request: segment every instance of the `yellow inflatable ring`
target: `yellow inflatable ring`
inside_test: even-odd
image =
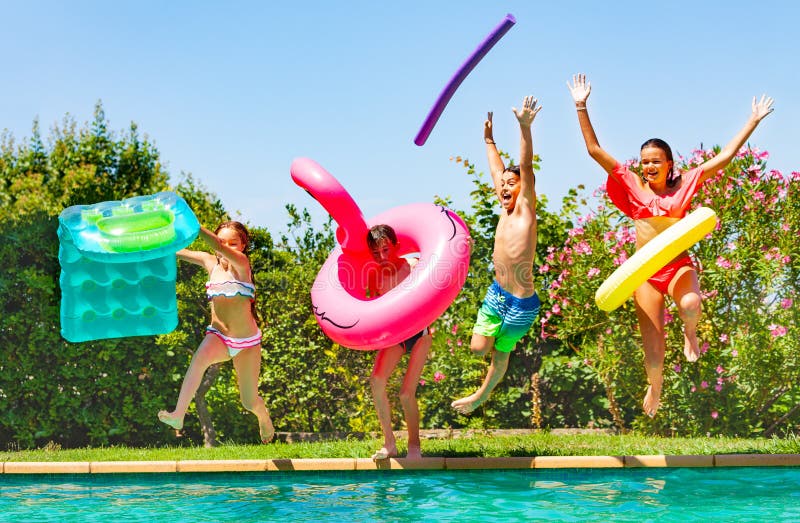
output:
[[[716,213],[708,207],[700,207],[662,232],[637,251],[608,277],[598,289],[595,295],[596,304],[601,310],[608,311],[615,310],[633,294],[635,290],[673,259],[699,241],[716,227]]]

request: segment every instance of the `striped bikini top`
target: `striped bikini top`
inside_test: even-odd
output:
[[[209,300],[222,296],[230,298],[238,295],[253,300],[255,297],[255,285],[251,283],[240,281],[236,279],[232,280],[213,282],[209,280],[206,284],[206,295]]]

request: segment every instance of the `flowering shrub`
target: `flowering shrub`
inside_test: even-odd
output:
[[[800,233],[800,172],[787,176],[766,168],[767,153],[744,147],[725,170],[706,182],[694,198],[694,204],[714,208],[720,220],[715,231],[690,250],[698,266],[704,313],[698,326],[702,355],[696,364],[684,361],[682,323],[673,302],[667,298],[665,378],[661,409],[653,420],[643,415],[640,404],[646,388],[642,347],[632,298],[612,313],[601,312],[593,302],[598,285],[634,252],[635,232],[630,221],[610,203],[602,186],[593,194],[599,201],[588,213],[580,214],[574,200],[566,203],[565,217],[578,224],[570,230],[563,248],[552,247],[539,271],[550,278],[548,308],[542,312],[542,337],[554,337],[579,354],[594,380],[604,385],[612,417],[619,426],[632,425],[665,434],[769,434],[790,429],[800,416],[800,349],[797,336]],[[675,166],[681,171],[698,166],[719,150],[696,150],[690,158],[679,158]]]

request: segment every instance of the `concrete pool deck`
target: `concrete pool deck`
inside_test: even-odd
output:
[[[596,468],[763,467],[800,467],[800,454],[751,454],[670,455],[633,455],[611,456],[584,455],[560,456],[486,457],[424,457],[418,460],[396,458],[374,461],[370,458],[340,458],[209,460],[117,461],[52,461],[44,462],[22,461],[0,461],[0,474],[96,474],[129,473],[259,472],[307,471],[432,470],[531,469]],[[446,439],[468,437],[475,434],[490,435],[524,435],[537,431],[529,429],[431,429],[420,431],[421,439]],[[285,443],[320,441],[328,439],[340,440],[349,437],[379,437],[378,433],[305,433],[277,432],[276,438]],[[581,434],[616,434],[613,430],[599,429],[552,429],[553,435]],[[406,431],[394,431],[399,440],[407,438]]]
[[[0,462],[0,474],[96,474],[121,473],[242,472],[323,471],[414,470],[535,469],[580,468],[642,468],[689,467],[800,466],[800,454],[722,454],[718,455],[643,455],[621,456],[555,456],[483,458],[479,457],[424,457],[418,461],[404,458],[393,458],[377,461],[367,458],[234,460],[118,461],[76,462]]]

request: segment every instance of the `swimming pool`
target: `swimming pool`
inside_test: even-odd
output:
[[[51,475],[0,475],[0,521],[70,521],[116,523],[140,521],[290,521],[459,521],[638,521],[796,521],[800,520],[800,467],[735,467],[719,468],[593,469],[446,471],[306,472]]]

